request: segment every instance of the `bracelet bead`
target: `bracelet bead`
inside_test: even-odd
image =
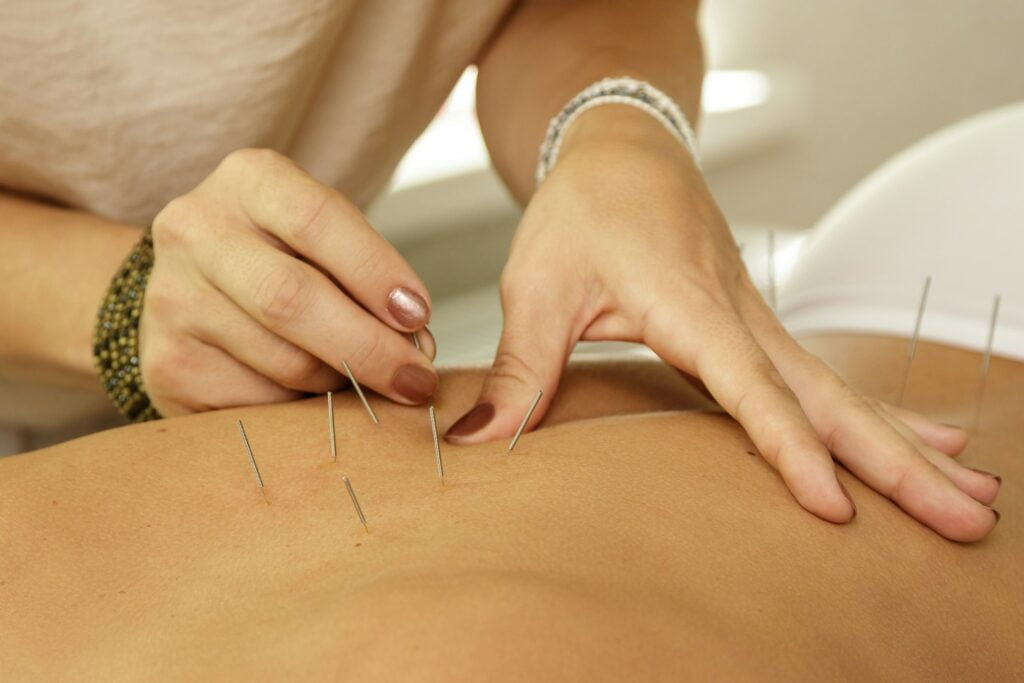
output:
[[[696,149],[695,135],[685,115],[674,100],[666,94],[648,83],[627,77],[603,79],[589,86],[578,94],[550,121],[544,141],[541,146],[535,177],[538,185],[542,182],[557,160],[565,133],[574,121],[584,112],[594,107],[611,103],[628,105],[641,109],[655,118],[687,149],[699,167],[700,159]]]
[[[115,275],[99,309],[93,340],[94,361],[103,389],[118,410],[132,422],[160,419],[161,415],[152,404],[143,386],[138,349],[138,328],[144,300],[145,289],[155,260],[151,229],[146,227],[140,240],[128,255]]]

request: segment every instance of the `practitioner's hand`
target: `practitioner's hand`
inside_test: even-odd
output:
[[[287,159],[269,150],[242,150],[231,154],[196,189],[168,203],[152,224],[156,259],[146,293],[140,329],[141,371],[146,390],[161,413],[169,416],[230,406],[276,402],[339,388],[344,360],[359,382],[396,401],[413,405],[426,401],[438,383],[431,363],[434,342],[425,328],[431,308],[425,286],[394,248],[369,226],[357,208],[335,191],[319,183]],[[409,333],[417,330],[424,352],[416,350]]]
[[[528,427],[539,424],[556,391],[564,364],[577,340],[625,340],[647,343],[663,360],[704,383],[711,394],[745,429],[765,459],[775,467],[800,505],[823,519],[839,523],[850,521],[857,511],[837,478],[833,456],[864,482],[900,505],[906,512],[950,539],[973,540],[986,536],[998,519],[986,505],[997,496],[997,480],[961,466],[950,458],[965,446],[965,435],[912,414],[892,410],[859,396],[821,361],[801,348],[786,332],[750,280],[726,224],[695,165],[676,142],[638,111],[635,118],[623,112],[616,129],[598,125],[598,140],[587,139],[589,129],[570,130],[562,157],[532,198],[514,240],[500,288],[506,322],[496,358],[475,407],[447,432],[449,441],[467,443],[509,437],[518,426],[539,388],[545,393]],[[605,108],[597,108],[578,121],[579,126]],[[607,140],[607,130],[622,132],[615,140]]]

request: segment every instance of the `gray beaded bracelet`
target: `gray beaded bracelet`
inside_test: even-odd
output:
[[[610,103],[623,104],[639,108],[656,118],[689,152],[699,168],[701,164],[696,148],[695,135],[684,113],[670,96],[646,82],[627,77],[603,79],[587,87],[572,99],[549,124],[545,139],[541,146],[536,173],[536,183],[540,184],[557,161],[562,141],[566,130],[585,111],[596,106]]]

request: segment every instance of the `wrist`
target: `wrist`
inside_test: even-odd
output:
[[[700,171],[693,156],[656,118],[641,110],[627,105],[609,103],[583,112],[564,134],[559,155],[559,163],[574,155],[587,155],[607,150],[633,157],[645,157],[675,166],[682,170],[699,175]]]
[[[138,229],[97,216],[44,204],[28,199],[0,193],[0,240],[8,249],[0,267],[8,299],[0,314],[0,375],[50,384],[93,389],[98,388],[92,357],[92,334],[101,299],[117,266],[138,239]]]

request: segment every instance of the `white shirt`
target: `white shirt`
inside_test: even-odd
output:
[[[233,149],[253,146],[275,148],[359,205],[366,205],[383,186],[406,149],[428,123],[465,67],[471,64],[512,3],[506,0],[219,0],[215,2],[144,0],[115,2],[0,0],[0,187],[134,224],[147,224],[168,201],[192,189]]]

